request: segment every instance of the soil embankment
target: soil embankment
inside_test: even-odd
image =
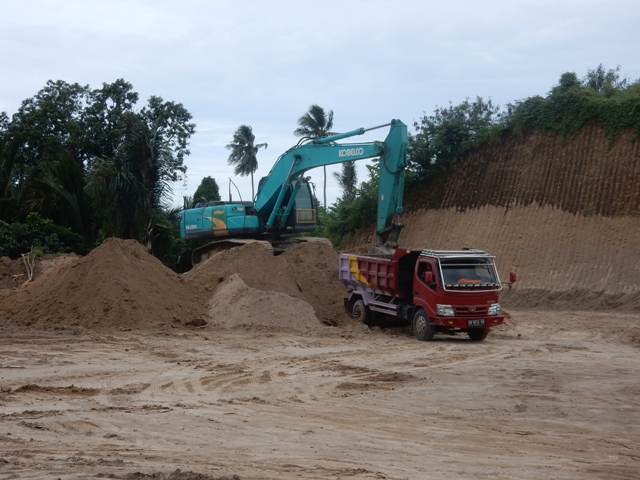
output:
[[[621,311],[640,311],[640,163],[640,142],[632,142],[629,132],[623,133],[610,149],[601,128],[591,127],[583,130],[577,138],[564,142],[558,134],[538,133],[511,139],[469,157],[456,169],[432,185],[407,195],[401,245],[410,249],[458,249],[462,247],[475,247],[496,255],[498,268],[504,280],[512,269],[518,273],[518,282],[513,290],[505,292],[502,300],[506,306],[546,307],[589,310],[614,308]],[[345,249],[366,252],[373,237],[370,231],[360,233]]]

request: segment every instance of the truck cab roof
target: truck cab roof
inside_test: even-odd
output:
[[[476,249],[468,248],[464,248],[460,250],[437,250],[425,249],[421,251],[420,256],[426,256],[440,259],[455,258],[463,258],[467,257],[492,259],[496,257],[489,254],[484,251]]]

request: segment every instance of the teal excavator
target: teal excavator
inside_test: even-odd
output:
[[[403,224],[394,220],[402,213],[402,200],[408,138],[406,125],[397,119],[387,124],[369,128],[361,128],[348,132],[311,140],[294,146],[279,157],[268,175],[260,180],[255,202],[237,201],[213,201],[198,203],[195,208],[183,210],[181,220],[181,237],[185,239],[208,239],[212,241],[194,250],[192,254],[192,265],[198,264],[216,252],[239,244],[258,241],[275,253],[302,241],[313,241],[312,237],[296,237],[292,234],[315,231],[316,221],[316,207],[307,171],[317,167],[379,157],[380,172],[379,177],[378,208],[375,250],[379,253],[392,252],[397,245],[399,234]],[[385,140],[359,143],[338,143],[343,139],[361,135],[365,132],[389,126],[390,130]]]

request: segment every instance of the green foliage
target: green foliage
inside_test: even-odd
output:
[[[149,243],[151,247],[150,253],[163,262],[168,267],[177,271],[185,271],[181,266],[181,256],[188,251],[188,258],[190,261],[190,249],[184,240],[179,237],[179,208],[166,208],[154,211],[152,225],[149,235],[150,239]]]
[[[19,258],[21,254],[30,252],[32,248],[37,249],[43,253],[72,253],[85,254],[88,250],[86,242],[84,238],[68,229],[57,225],[50,219],[44,219],[37,213],[30,213],[22,223],[18,222],[10,223],[0,221],[0,257],[8,256],[14,259]]]
[[[466,153],[499,132],[500,126],[499,107],[493,105],[491,100],[485,102],[480,96],[473,102],[467,100],[456,106],[451,105],[447,108],[436,108],[433,115],[422,117],[421,121],[413,123],[417,133],[409,137],[408,156],[410,168],[420,178],[426,181],[454,164]]]
[[[323,108],[318,105],[311,105],[306,113],[298,119],[298,127],[294,131],[294,135],[309,139],[316,139],[335,134],[336,133],[331,131],[333,127],[333,111],[326,112]]]
[[[630,82],[619,77],[619,67],[614,70],[607,70],[600,64],[595,70],[590,70],[581,82],[575,73],[569,72],[561,75],[558,85],[554,86],[546,97],[536,96],[508,105],[508,112],[505,119],[505,128],[515,132],[527,131],[536,128],[558,131],[564,139],[572,138],[587,124],[595,122],[602,124],[610,147],[624,128],[631,128],[633,140],[637,139],[640,132],[640,82]]]
[[[360,187],[355,189],[355,195],[351,197],[346,195],[339,199],[327,210],[319,209],[316,234],[330,239],[336,248],[340,248],[346,240],[359,230],[375,223],[377,213],[378,168],[374,166],[366,166],[369,170],[369,180],[361,183]]]
[[[131,84],[120,79],[99,89],[58,81],[50,81],[32,98],[26,99],[11,119],[5,114],[0,114],[0,219],[7,225],[29,225],[27,214],[34,211],[60,227],[66,227],[83,236],[85,244],[93,244],[109,236],[136,239],[152,248],[155,241],[165,241],[155,230],[161,231],[163,225],[156,213],[169,199],[171,182],[177,181],[186,170],[183,159],[189,154],[188,141],[195,130],[190,113],[179,103],[165,101],[160,97],[153,95],[142,109],[136,110],[137,96]],[[57,244],[53,239],[45,242],[48,248],[55,249]],[[75,243],[63,241],[61,248]],[[25,248],[21,243],[14,248]]]
[[[203,178],[200,184],[193,195],[193,199],[194,203],[206,201],[218,201],[221,199],[219,191],[219,187],[215,179],[209,176]]]
[[[596,69],[589,69],[583,81],[582,86],[593,89],[597,93],[606,97],[609,97],[613,95],[618,91],[626,89],[628,79],[620,79],[619,73],[620,69],[620,65],[616,69],[606,70],[601,63]]]

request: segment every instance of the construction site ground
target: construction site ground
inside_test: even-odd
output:
[[[470,478],[534,479],[637,478],[640,471],[640,386],[638,382],[640,328],[634,315],[516,309],[509,312],[509,320],[482,343],[473,343],[462,337],[438,337],[431,343],[416,342],[407,328],[384,331],[328,327],[329,333],[280,335],[248,330],[217,332],[202,327],[187,331],[171,328],[154,331],[93,334],[58,331],[36,333],[21,327],[2,330],[0,453],[0,478],[33,478],[318,479],[391,479]]]
[[[461,478],[530,479],[631,479],[640,477],[640,314],[637,279],[640,232],[636,218],[609,219],[576,217],[556,211],[484,209],[472,216],[462,212],[417,212],[407,218],[406,245],[420,245],[430,225],[439,225],[428,237],[444,248],[469,244],[469,237],[436,236],[456,222],[467,224],[458,231],[483,231],[479,225],[490,225],[495,237],[485,233],[471,245],[499,252],[498,265],[502,278],[514,266],[520,275],[515,287],[502,296],[507,321],[482,342],[472,342],[465,336],[437,336],[433,342],[417,342],[407,326],[367,327],[356,323],[343,312],[344,287],[337,281],[337,253],[323,245],[303,244],[275,258],[259,246],[250,245],[218,254],[182,276],[170,271],[135,242],[110,239],[85,257],[60,257],[38,263],[33,282],[24,282],[24,266],[17,260],[2,259],[0,281],[0,479],[48,478],[73,479],[93,478],[199,480],[224,479],[416,479]],[[593,266],[607,263],[607,283]]]

